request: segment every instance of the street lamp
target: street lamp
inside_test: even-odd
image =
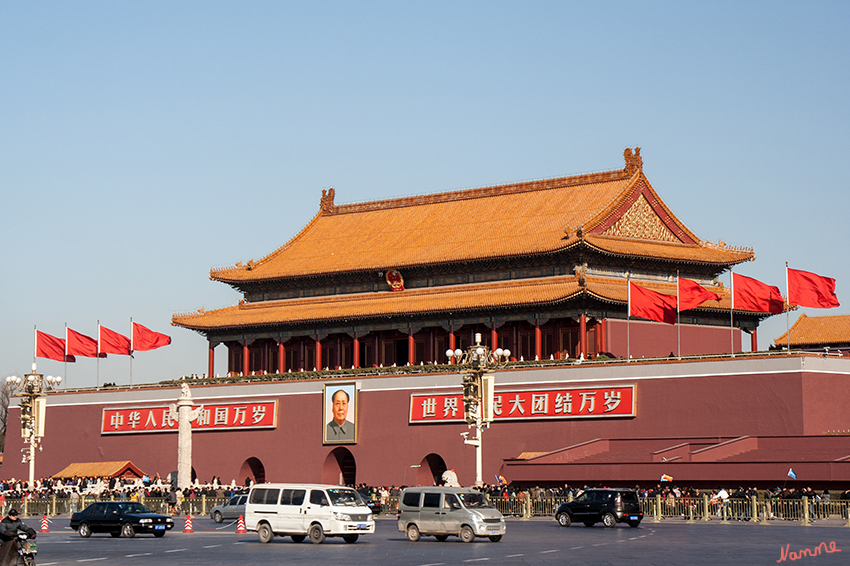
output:
[[[459,349],[446,351],[446,355],[449,359],[454,358],[461,369],[463,389],[464,413],[465,419],[470,428],[475,427],[477,437],[468,439],[469,432],[461,433],[465,443],[476,447],[476,486],[483,486],[482,431],[487,429],[493,420],[494,385],[495,377],[492,370],[505,365],[510,358],[510,350],[498,348],[491,351],[490,347],[481,344],[481,333],[475,333],[475,344],[469,347],[465,352]]]
[[[21,431],[24,442],[29,447],[23,449],[23,463],[29,462],[29,485],[30,489],[34,488],[35,472],[35,449],[41,450],[40,443],[44,433],[46,410],[46,398],[47,392],[57,388],[63,379],[59,376],[45,376],[36,372],[36,364],[32,363],[32,372],[22,378],[17,376],[8,376],[5,381],[10,394],[19,393],[21,398],[20,404],[21,412]]]

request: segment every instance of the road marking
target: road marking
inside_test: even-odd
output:
[[[43,563],[42,566],[51,566],[59,564],[60,563],[53,562],[55,563]]]
[[[422,566],[442,566],[445,564],[443,563],[431,563],[433,564],[429,564],[421,565]]]
[[[149,556],[153,554],[151,553],[142,553],[138,554],[133,554],[125,555],[125,557],[132,557]]]
[[[183,548],[179,549],[173,549],[164,551],[165,553],[169,553],[180,552],[188,550],[187,548]]]
[[[514,555],[509,555],[505,556],[505,558],[520,557],[524,556],[524,554],[512,554]]]
[[[203,548],[213,548],[223,546],[219,544],[215,545],[211,545],[203,546]]]
[[[245,542],[241,542],[241,541],[239,542],[235,542],[233,543],[234,545],[245,544]]]
[[[599,543],[601,544],[595,544],[591,546],[596,547],[607,545],[609,543]]]
[[[77,560],[77,562],[88,562],[105,560],[108,558],[106,557],[99,557],[101,558],[97,558],[83,559]]]
[[[641,537],[632,537],[627,540],[636,540]]]
[[[581,549],[584,547],[582,546],[578,546],[576,547],[571,547],[570,550],[576,550]]]
[[[472,562],[483,561],[487,561],[490,559],[488,558],[478,558],[476,559],[468,559],[463,561],[466,562]]]
[[[559,549],[555,549],[551,550],[541,551],[540,554],[544,554],[549,553],[559,552]]]

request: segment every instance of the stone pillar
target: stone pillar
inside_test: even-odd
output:
[[[178,455],[177,470],[178,474],[177,483],[180,490],[191,486],[192,455],[192,437],[191,422],[197,419],[204,406],[192,410],[194,403],[188,385],[183,383],[181,396],[177,399],[177,403],[170,406],[170,416],[178,421]]]

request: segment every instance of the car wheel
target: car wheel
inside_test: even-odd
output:
[[[110,534],[113,538],[117,538],[119,537],[121,533],[117,531],[115,532],[110,532]]]
[[[585,521],[583,524],[587,527],[594,527],[595,523],[596,522],[590,521]]]
[[[79,533],[82,538],[88,538],[91,536],[92,532],[90,526],[86,523],[81,523],[79,526]]]
[[[354,534],[350,534],[352,535],[343,535],[343,539],[346,543],[351,544],[355,543],[358,539],[360,535]]]
[[[407,538],[412,542],[417,542],[420,538],[420,532],[416,524],[409,524],[406,530]]]
[[[502,535],[490,535],[489,538],[491,542],[498,542],[502,539]]]
[[[212,519],[213,519],[215,523],[219,523],[219,524],[223,522],[223,518],[220,512],[216,510],[213,514]]]
[[[448,539],[448,535],[435,535],[436,540],[440,542],[444,542],[445,541]]]
[[[466,543],[470,543],[474,541],[475,536],[474,532],[470,526],[464,525],[461,529],[460,533],[460,537],[462,541]]]
[[[165,535],[165,531],[156,531],[153,533],[156,538],[161,538]]]
[[[627,524],[632,528],[636,528],[640,525],[640,521],[631,521]]]
[[[19,564],[23,565],[24,566],[35,566],[35,559],[30,555],[23,555],[19,556]]]
[[[257,532],[259,541],[263,543],[268,543],[272,541],[274,534],[268,523],[263,523],[258,526]]]
[[[325,534],[321,525],[319,524],[314,524],[309,528],[308,535],[311,542],[315,544],[319,544],[325,541]]]
[[[121,534],[126,538],[133,538],[135,535],[135,531],[132,525],[128,523],[124,523],[121,528]]]
[[[563,512],[556,517],[558,524],[562,527],[569,527],[572,521],[569,513]]]
[[[292,541],[296,543],[300,543],[304,541],[305,537],[305,535],[291,535],[291,537]]]
[[[616,518],[612,513],[606,513],[602,518],[603,525],[607,528],[611,528],[615,527],[617,523]]]

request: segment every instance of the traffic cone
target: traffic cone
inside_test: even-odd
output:
[[[185,521],[183,533],[193,533],[193,527],[191,515],[192,514],[188,513],[187,514]]]
[[[46,515],[44,515],[41,524],[41,528],[39,532],[43,533],[47,533],[50,532],[48,526],[48,520]]]
[[[244,519],[242,515],[240,515],[238,519],[236,533],[239,534],[243,534],[247,533],[246,527],[245,526]]]

